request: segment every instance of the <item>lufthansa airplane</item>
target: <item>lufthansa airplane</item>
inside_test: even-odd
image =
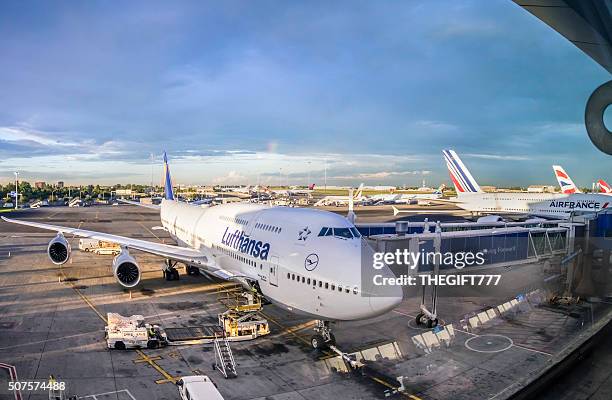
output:
[[[349,220],[335,213],[313,209],[278,207],[247,203],[240,203],[212,206],[205,208],[189,205],[174,198],[170,173],[164,152],[165,182],[165,197],[159,206],[148,205],[149,208],[159,208],[163,227],[179,246],[152,242],[99,232],[2,217],[7,222],[58,232],[48,245],[48,256],[54,264],[61,265],[70,259],[71,247],[64,234],[116,243],[122,247],[112,264],[113,274],[120,285],[127,288],[135,287],[141,280],[141,268],[129,250],[136,250],[160,256],[166,260],[162,267],[166,280],[178,280],[177,262],[184,263],[189,273],[200,272],[226,280],[235,281],[252,290],[257,290],[268,300],[289,311],[311,316],[318,320],[311,343],[314,348],[321,348],[335,342],[328,322],[366,319],[386,313],[402,302],[401,287],[388,289],[393,293],[385,293],[387,297],[377,295],[373,282],[361,282],[361,268],[372,267],[372,250]],[[383,267],[377,274],[388,277],[394,277],[390,269]]]

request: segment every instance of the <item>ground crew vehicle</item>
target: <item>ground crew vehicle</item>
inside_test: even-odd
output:
[[[198,376],[190,376],[182,377],[177,383],[179,394],[182,400],[224,400],[213,381],[208,376],[202,375]]]
[[[143,315],[137,315],[126,317],[116,313],[108,313],[107,318],[108,324],[105,328],[105,336],[108,348],[120,350],[140,348],[144,348],[155,349],[168,344],[167,338],[165,332],[157,325],[145,323]]]
[[[84,238],[79,240],[79,249],[86,252],[91,252],[100,255],[118,255],[121,251],[121,247],[114,243],[94,239]]]

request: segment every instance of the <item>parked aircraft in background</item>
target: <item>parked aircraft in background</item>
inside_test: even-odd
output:
[[[435,200],[440,199],[443,195],[443,191],[446,187],[443,183],[438,189],[431,193],[396,193],[372,195],[367,197],[367,200],[372,204],[424,204],[429,203],[429,200]]]
[[[582,193],[579,188],[575,185],[573,181],[561,166],[557,165],[552,165],[553,169],[558,182],[562,193],[565,194]]]
[[[324,206],[331,206],[329,205],[339,206],[348,205],[350,200],[355,204],[358,204],[362,202],[366,199],[363,195],[363,188],[364,184],[362,182],[352,196],[350,194],[345,196],[339,195],[326,196],[318,201],[314,205],[315,207]]]
[[[612,187],[606,182],[602,179],[600,179],[597,181],[597,185],[599,189],[599,192],[605,194],[612,194]]]
[[[561,219],[569,218],[572,214],[597,212],[608,208],[610,199],[607,195],[575,193],[566,194],[544,193],[487,193],[482,190],[454,150],[444,150],[443,153],[449,172],[457,193],[457,197],[450,200],[459,207],[473,213],[529,215]]]

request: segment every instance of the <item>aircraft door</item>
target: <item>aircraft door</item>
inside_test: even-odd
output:
[[[274,286],[278,286],[278,278],[279,270],[278,272],[279,265],[279,261],[278,256],[271,256],[270,262],[269,265],[269,283]]]

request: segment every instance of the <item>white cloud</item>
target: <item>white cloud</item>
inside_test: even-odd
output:
[[[467,153],[464,157],[469,157],[476,158],[494,160],[504,160],[523,161],[530,160],[531,157],[523,155],[504,155],[494,154],[474,153]]]
[[[245,183],[247,182],[247,178],[245,176],[241,175],[235,171],[230,171],[224,176],[220,176],[213,179],[213,183],[218,184],[238,184]]]
[[[365,180],[370,179],[386,179],[392,177],[410,176],[421,175],[429,175],[432,171],[424,170],[416,170],[412,171],[384,171],[369,173],[360,173],[352,175],[331,176],[330,179],[348,179],[346,180],[363,179]]]

